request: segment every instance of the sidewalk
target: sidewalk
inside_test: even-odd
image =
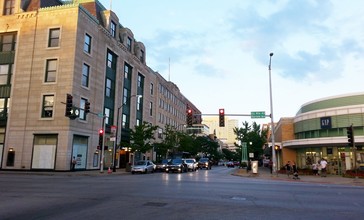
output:
[[[17,170],[18,171],[8,170],[0,170],[0,175],[4,174],[23,175],[34,175],[55,176],[100,176],[105,175],[103,176],[112,175],[119,175],[130,174],[130,172],[126,172],[124,168],[116,169],[116,172],[113,172],[109,173],[107,169],[103,170],[101,173],[99,169],[95,170],[66,171],[28,171],[30,170],[25,171],[21,171]]]
[[[302,182],[308,182],[322,184],[335,184],[344,185],[359,186],[363,186],[364,188],[364,179],[356,178],[348,178],[336,175],[327,175],[327,177],[316,176],[310,175],[300,175],[298,180],[293,179],[293,177],[291,174],[289,177],[285,174],[271,174],[269,168],[263,167],[259,167],[258,169],[258,173],[255,174],[251,172],[247,173],[242,171],[246,171],[245,170],[236,168],[234,171],[232,175],[240,176],[246,178],[266,179],[278,181]]]

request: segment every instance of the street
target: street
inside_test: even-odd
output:
[[[214,166],[211,170],[199,170],[195,172],[181,173],[164,173],[112,175],[84,176],[55,175],[3,174],[0,178],[0,219],[109,219],[113,218],[126,219],[252,219],[361,219],[364,214],[364,187],[348,186],[299,182],[277,181],[240,177],[231,175],[232,169]]]

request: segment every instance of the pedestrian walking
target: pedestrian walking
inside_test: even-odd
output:
[[[292,162],[288,161],[285,166],[287,176],[289,177],[290,176],[292,172],[292,168],[291,163]]]
[[[76,157],[73,157],[71,163],[71,171],[75,171],[75,166],[77,163],[76,159],[74,158]]]
[[[327,173],[327,161],[325,159],[321,159],[320,163],[321,169],[321,177],[326,177]]]
[[[297,166],[293,160],[292,162],[292,167],[293,175],[293,179],[297,180],[300,179],[298,175],[298,170]]]
[[[312,165],[313,175],[317,176],[318,174],[319,164],[317,163],[313,163]]]

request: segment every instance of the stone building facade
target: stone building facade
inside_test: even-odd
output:
[[[98,169],[101,161],[105,167],[113,165],[113,159],[117,158],[116,165],[122,167],[130,160],[130,155],[121,143],[127,143],[131,129],[145,121],[162,127],[168,124],[177,125],[186,123],[186,106],[194,106],[179,90],[177,86],[167,81],[147,65],[146,49],[143,43],[136,40],[131,30],[123,26],[114,12],[106,9],[98,0],[63,1],[55,0],[4,0],[0,7],[0,99],[0,168],[19,170],[70,170],[70,163],[74,157],[77,161],[76,170]],[[161,84],[166,88],[172,85],[168,95],[173,98],[168,107],[173,112],[167,111],[158,104],[162,98],[158,92]],[[77,114],[76,120],[65,117],[66,98],[68,94],[72,95],[73,113]],[[105,129],[105,149],[99,147],[99,129]],[[90,102],[90,113],[85,112],[85,104]],[[162,121],[157,118],[169,118]],[[148,154],[153,157],[153,151]],[[199,111],[195,106],[195,113]]]

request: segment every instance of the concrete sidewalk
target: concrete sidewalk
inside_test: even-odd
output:
[[[265,167],[259,167],[257,173],[255,174],[251,172],[247,173],[242,169],[235,168],[233,175],[239,176],[247,178],[252,178],[272,180],[279,181],[304,182],[308,182],[322,184],[335,184],[344,185],[359,186],[363,186],[364,188],[364,179],[358,178],[348,178],[336,175],[327,175],[327,177],[316,176],[310,175],[300,175],[298,180],[293,179],[293,175],[287,176],[287,174],[272,174],[270,173],[270,169]]]

